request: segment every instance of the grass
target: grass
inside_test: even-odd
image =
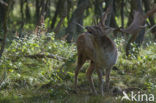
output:
[[[121,99],[122,95],[114,95],[110,94],[110,95],[106,94],[103,97],[99,95],[97,96],[92,95],[90,92],[88,81],[87,81],[85,72],[88,67],[88,63],[85,64],[79,76],[78,91],[76,93],[73,87],[74,79],[74,72],[76,65],[76,52],[75,45],[69,45],[64,42],[60,42],[56,40],[52,37],[52,40],[47,43],[43,51],[44,41],[48,39],[44,38],[46,37],[41,38],[41,42],[35,39],[27,40],[23,41],[22,43],[17,41],[13,42],[12,45],[5,50],[0,67],[2,69],[0,70],[1,76],[0,81],[5,78],[4,84],[0,89],[0,103],[121,103]],[[142,92],[147,93],[153,93],[156,97],[156,81],[155,77],[156,71],[156,48],[155,50],[156,43],[149,43],[142,48],[139,53],[137,58],[133,56],[130,58],[125,57],[123,46],[123,39],[115,40],[118,46],[119,50],[119,57],[116,66],[120,71],[111,71],[111,90],[116,87],[123,89],[131,88],[134,87],[139,88]],[[31,53],[38,53],[38,51],[49,53],[53,53],[68,59],[68,61],[61,61],[53,59],[46,58],[40,59],[32,59],[24,57],[23,55]],[[96,88],[98,91],[98,78],[96,73],[94,73],[93,76]],[[15,59],[15,55],[20,55],[20,59]],[[133,103],[135,102],[125,101],[122,103]],[[4,75],[4,71],[6,71]]]

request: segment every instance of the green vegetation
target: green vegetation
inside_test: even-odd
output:
[[[156,30],[154,12],[156,12],[155,6],[156,0],[0,0],[0,103],[139,103],[141,102],[127,100],[121,101],[123,95],[122,91],[124,91],[130,96],[132,91],[137,94],[152,94],[156,97]],[[78,90],[74,90],[74,79],[77,62],[77,54],[76,41],[80,33],[85,32],[90,32],[85,29],[86,26],[95,26],[101,19],[104,13],[108,14],[108,16],[104,17],[103,22],[105,25],[102,27],[109,26],[115,29],[112,34],[107,35],[110,39],[114,41],[118,49],[118,61],[111,71],[110,80],[110,94],[105,92],[104,96],[98,95],[94,95],[90,92],[89,83],[86,77],[86,71],[89,66],[89,61],[84,64],[78,76]],[[140,16],[147,16],[146,20],[139,21],[137,17],[135,21],[142,22],[147,22],[148,26],[143,29],[144,23],[141,25],[133,24],[131,29],[130,25],[134,19],[134,11],[138,11]],[[97,73],[94,71],[93,76],[95,86],[99,95],[99,81]],[[127,34],[122,32],[121,27],[125,30],[130,27]],[[142,29],[138,31],[134,29],[140,29],[139,25]],[[107,11],[107,7],[112,9]],[[106,27],[104,30],[111,29]],[[155,101],[149,103],[156,103],[156,98]],[[98,33],[102,33],[99,29]],[[140,103],[148,103],[144,101]],[[103,78],[105,79],[105,72]]]
[[[109,95],[105,97],[96,96],[92,96],[89,91],[89,86],[85,74],[85,72],[88,66],[88,63],[85,64],[79,76],[79,87],[78,94],[75,93],[73,86],[74,76],[74,72],[76,65],[76,48],[75,44],[68,44],[64,41],[56,40],[53,33],[47,33],[47,34],[39,37],[34,35],[20,39],[16,38],[16,39],[12,41],[11,45],[6,49],[3,55],[1,65],[0,64],[1,72],[1,81],[4,80],[1,86],[0,97],[0,101],[3,103],[13,102],[14,103],[20,103],[25,102],[30,103],[34,103],[38,102],[43,103],[49,103],[53,101],[57,103],[81,103],[79,102],[88,103],[103,103],[103,101],[116,101],[116,96]],[[111,72],[111,80],[112,86],[116,86],[122,88],[122,89],[132,87],[140,88],[142,92],[149,93],[156,93],[156,78],[155,80],[156,69],[155,65],[156,61],[156,48],[155,50],[156,43],[145,43],[145,44],[137,58],[135,56],[130,58],[125,57],[123,45],[124,39],[117,38],[115,41],[117,44],[119,51],[119,56],[118,61],[116,66],[121,70],[121,73],[114,71]],[[49,57],[39,58],[35,57],[35,58],[28,57],[28,55],[38,54],[41,53],[45,55],[53,54],[58,57],[63,57],[58,60],[58,58],[47,58]],[[95,73],[93,79],[97,81],[97,74]],[[96,86],[98,90],[98,82],[94,82]],[[119,101],[121,100],[121,96],[117,96]]]

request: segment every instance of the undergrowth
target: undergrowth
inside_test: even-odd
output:
[[[55,39],[54,35],[53,33],[49,33],[45,35],[37,36],[33,35],[33,34],[23,38],[17,38],[13,40],[10,46],[6,48],[0,63],[0,72],[1,76],[0,81],[1,85],[0,86],[0,102],[3,103],[37,103],[71,103],[120,103],[122,95],[113,96],[107,95],[103,97],[90,95],[89,88],[85,73],[87,66],[88,68],[88,63],[85,64],[79,76],[79,86],[78,93],[75,93],[73,86],[74,82],[74,72],[76,65],[76,59],[77,57],[75,44],[69,44],[62,40],[62,41]],[[146,43],[146,45],[140,49],[140,51],[137,57],[132,55],[130,57],[126,57],[124,51],[124,39],[119,38],[114,41],[118,44],[117,45],[119,52],[118,62],[117,62],[116,66],[119,70],[119,72],[115,71],[111,71],[111,87],[118,87],[124,89],[133,87],[138,88],[145,93],[153,93],[156,97],[156,81],[155,77],[156,71],[156,48],[155,50],[156,43]],[[94,77],[95,83],[96,88],[98,89],[98,79],[96,73],[92,76]],[[32,56],[38,54],[43,54],[45,57],[36,57],[38,56],[32,57]],[[53,58],[46,57],[49,55],[53,55]],[[126,103],[130,103],[129,101]]]

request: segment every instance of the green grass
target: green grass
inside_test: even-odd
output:
[[[103,97],[99,95],[95,96],[90,93],[89,85],[85,73],[89,63],[85,64],[79,76],[78,90],[76,94],[73,87],[74,81],[74,72],[76,65],[76,57],[77,59],[76,53],[75,44],[68,44],[62,41],[55,40],[53,34],[49,34],[48,36],[43,36],[39,39],[36,37],[24,38],[27,40],[19,40],[13,41],[11,45],[5,50],[0,66],[1,70],[0,71],[1,76],[0,81],[5,80],[1,88],[0,86],[0,103],[121,103],[121,96],[119,95],[115,96],[111,94],[110,95],[106,94]],[[119,68],[120,72],[114,71],[111,72],[111,89],[115,87],[119,87],[123,89],[134,87],[138,88],[145,93],[153,93],[156,97],[156,81],[155,77],[156,71],[156,48],[155,50],[156,43],[149,43],[141,48],[140,52],[137,58],[132,55],[130,58],[125,57],[124,46],[124,40],[118,38],[115,42],[117,43],[119,51],[119,56],[118,61],[116,65]],[[41,52],[46,54],[51,53],[63,57],[67,59],[67,61],[63,61],[59,60],[46,58],[39,59],[34,59],[25,57],[25,55],[32,55],[37,53],[41,53]],[[98,78],[95,72],[93,76],[96,88],[98,91]],[[51,41],[47,41],[49,37]],[[122,103],[130,103],[129,101]],[[15,57],[20,56],[19,59]]]

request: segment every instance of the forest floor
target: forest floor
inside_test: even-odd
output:
[[[91,94],[89,87],[88,81],[85,74],[88,67],[89,61],[85,64],[80,72],[79,77],[78,90],[76,93],[73,87],[74,83],[74,73],[76,65],[76,60],[77,56],[75,44],[68,44],[63,41],[59,41],[54,39],[54,37],[49,36],[43,37],[39,40],[31,37],[27,39],[13,41],[11,45],[6,49],[3,55],[0,67],[1,68],[0,72],[1,76],[0,81],[1,85],[0,86],[0,103],[138,103],[138,101],[121,101],[123,94],[114,94],[115,87],[118,91],[123,90],[127,90],[129,97],[132,91],[133,91],[139,95],[147,93],[147,95],[152,94],[156,97],[156,80],[155,76],[156,72],[156,48],[155,50],[156,43],[148,43],[140,49],[140,51],[137,57],[131,55],[131,58],[125,57],[123,46],[122,40],[114,40],[117,44],[119,51],[119,56],[117,64],[115,65],[119,70],[112,70],[111,73],[110,84],[110,88],[111,94],[106,94],[106,92],[104,96],[96,95]],[[42,53],[46,55],[53,54],[67,59],[65,60],[59,60],[55,58],[36,58],[38,57],[32,58],[28,57],[28,55],[32,55]],[[98,83],[99,85],[97,74],[94,72],[93,76],[96,88],[98,92]],[[156,103],[156,100],[155,100],[150,103]],[[51,41],[47,42],[50,37]],[[143,101],[140,103],[148,103]],[[105,79],[105,76],[102,77]]]

